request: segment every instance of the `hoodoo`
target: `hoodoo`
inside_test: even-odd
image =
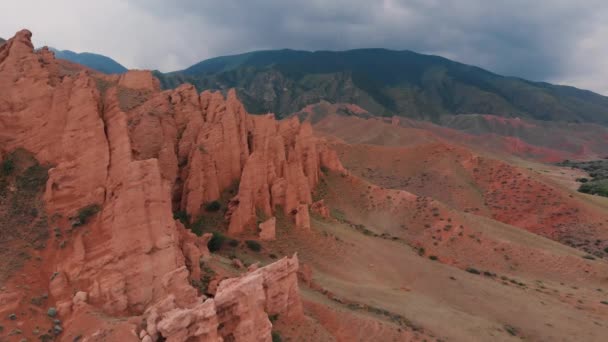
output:
[[[106,76],[55,58],[48,49],[34,50],[30,31],[22,30],[0,47],[0,140],[3,156],[17,149],[27,150],[41,164],[50,166],[43,198],[49,225],[58,227],[57,234],[69,234],[69,241],[60,248],[49,246],[43,252],[43,264],[40,270],[48,280],[49,300],[54,303],[67,329],[64,336],[95,321],[95,326],[116,339],[185,341],[190,337],[212,340],[224,338],[240,341],[270,341],[270,313],[299,318],[302,314],[297,283],[298,258],[285,259],[239,278],[220,282],[215,299],[204,299],[189,282],[200,277],[199,259],[207,254],[208,237],[197,237],[172,217],[174,212],[183,211],[193,220],[203,214],[205,204],[220,199],[222,192],[238,183],[237,191],[229,201],[226,217],[229,235],[257,236],[256,217],[261,213],[269,217],[280,210],[297,222],[312,202],[311,192],[319,180],[320,166],[343,171],[335,153],[313,135],[309,124],[302,124],[296,119],[279,122],[272,115],[250,116],[231,90],[224,96],[217,92],[197,93],[192,86],[184,85],[175,90],[161,92],[157,81],[148,71],[130,71],[122,75]],[[148,323],[142,335],[131,321],[103,322],[96,312],[115,317],[145,316]],[[16,287],[11,293],[2,295],[3,308],[18,307],[23,294]]]

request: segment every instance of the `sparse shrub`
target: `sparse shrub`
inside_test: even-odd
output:
[[[439,260],[438,259],[438,257],[434,255],[429,256],[429,259],[435,261]]]
[[[581,178],[577,178],[576,181],[582,183],[587,183],[589,180],[587,178],[583,177]]]
[[[606,247],[605,249],[604,247],[604,252],[607,253],[608,253],[608,247]]]
[[[478,275],[482,273],[478,270],[474,268],[470,267],[466,269],[467,272]]]
[[[513,336],[517,336],[518,332],[516,328],[512,326],[508,325],[505,325],[504,327],[507,332],[511,335]]]
[[[88,224],[89,219],[96,214],[101,210],[101,207],[97,204],[92,204],[85,207],[81,208],[78,212],[76,217],[72,224],[73,227],[85,225],[87,222]]]
[[[237,247],[239,245],[239,241],[235,239],[230,239],[229,241],[229,245],[232,247]]]
[[[269,315],[268,317],[271,323],[273,323],[277,321],[279,317],[279,314],[275,314],[273,315]]]
[[[221,209],[221,205],[219,201],[215,200],[214,201],[206,203],[205,206],[205,210],[208,212],[215,212]]]
[[[205,224],[205,220],[203,216],[201,216],[193,223],[188,227],[192,232],[198,236],[201,236],[203,233],[204,228]]]
[[[590,260],[595,260],[596,258],[594,256],[590,255],[584,255],[583,258]]]
[[[320,169],[323,174],[327,174],[329,171],[329,169],[327,167],[323,166],[321,166]]]
[[[14,171],[15,167],[14,161],[12,157],[13,156],[8,156],[2,163],[0,169],[0,171],[3,176],[7,176],[11,174]]]
[[[420,247],[418,250],[418,255],[420,256],[424,256],[425,254],[425,249],[424,247]]]
[[[253,251],[257,252],[261,251],[261,244],[258,242],[254,240],[246,240],[246,243],[247,247]]]
[[[282,339],[279,333],[275,331],[272,331],[271,336],[272,334],[272,342],[282,342]]]
[[[180,210],[182,211],[178,211],[173,214],[173,218],[180,221],[184,226],[188,226],[190,222],[190,217],[185,210]]]
[[[57,309],[54,307],[50,307],[47,311],[47,315],[52,318],[54,318],[57,314]]]
[[[208,244],[208,248],[211,252],[215,252],[219,250],[220,250],[226,239],[226,238],[222,233],[218,232],[214,232],[212,233],[212,237],[209,241]]]

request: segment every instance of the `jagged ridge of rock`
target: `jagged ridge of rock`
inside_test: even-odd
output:
[[[338,171],[343,169],[334,152],[312,135],[311,126],[292,120],[277,122],[272,115],[252,116],[246,113],[232,90],[225,99],[220,93],[205,92],[199,95],[192,86],[184,85],[173,91],[160,92],[158,82],[149,72],[135,71],[120,75],[102,75],[55,60],[52,52],[45,48],[34,52],[30,31],[22,30],[0,48],[0,146],[7,152],[21,147],[34,154],[40,163],[52,165],[44,197],[47,213],[58,227],[70,227],[74,238],[65,249],[46,248],[44,272],[49,278],[49,299],[55,303],[62,318],[69,317],[67,327],[85,325],[84,320],[99,316],[95,312],[118,317],[139,316],[155,308],[159,321],[149,322],[147,336],[131,336],[132,329],[113,329],[115,338],[155,338],[164,332],[174,337],[170,341],[185,341],[190,335],[211,341],[217,336],[233,336],[237,340],[269,340],[269,334],[248,335],[254,332],[240,323],[262,313],[285,312],[297,307],[296,259],[287,259],[276,266],[261,269],[239,280],[221,284],[214,305],[198,296],[188,281],[200,275],[198,258],[207,254],[206,240],[189,232],[173,218],[173,210],[184,210],[194,217],[199,215],[203,204],[217,199],[221,192],[239,181],[238,194],[231,200],[227,217],[230,234],[257,234],[255,224],[258,211],[270,217],[279,209],[292,216],[298,227],[308,227],[308,205],[312,203],[311,190],[317,183],[321,166]],[[168,323],[173,314],[190,317],[190,324],[176,327]],[[222,305],[236,300],[242,309],[222,314]],[[231,321],[216,332],[212,328],[216,321]],[[77,228],[86,223],[86,234]],[[203,329],[199,322],[212,322]]]

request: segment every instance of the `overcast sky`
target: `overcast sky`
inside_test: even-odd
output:
[[[187,0],[106,0],[102,1],[64,0],[0,0],[0,37],[9,38],[21,28],[31,29],[35,46],[47,45],[60,49],[93,52],[109,56],[129,68],[157,69],[167,71],[182,69],[206,58],[261,49],[288,48],[310,50],[338,50],[367,47],[380,47],[441,55],[464,63],[476,65],[501,74],[571,85],[592,90],[608,95],[608,2],[601,0],[517,0],[501,1],[479,0]]]

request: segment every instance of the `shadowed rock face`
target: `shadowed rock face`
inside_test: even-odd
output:
[[[286,259],[275,266],[262,268],[242,278],[221,284],[214,304],[199,297],[188,280],[201,275],[197,259],[209,253],[206,247],[208,237],[196,237],[173,219],[173,210],[184,210],[193,217],[198,215],[204,203],[218,199],[221,192],[236,182],[240,182],[237,195],[231,200],[227,217],[230,235],[255,233],[256,211],[272,216],[279,207],[287,213],[292,213],[298,226],[308,227],[308,205],[312,203],[311,190],[318,182],[320,166],[343,172],[335,153],[312,135],[311,127],[295,119],[279,122],[271,115],[255,116],[248,115],[232,90],[225,99],[220,93],[197,93],[192,86],[184,85],[175,90],[160,92],[158,81],[147,71],[133,71],[120,75],[102,75],[56,59],[48,48],[34,51],[29,30],[23,30],[0,47],[0,148],[6,152],[21,148],[30,152],[42,163],[51,165],[44,198],[46,210],[57,226],[70,226],[71,240],[66,248],[49,248],[41,272],[48,276],[50,299],[55,303],[68,329],[93,323],[101,329],[109,324],[94,313],[102,310],[106,315],[126,317],[147,313],[147,334],[132,335],[133,325],[126,321],[112,328],[114,338],[124,340],[174,336],[169,341],[182,341],[191,336],[213,340],[218,336],[232,336],[237,340],[270,340],[270,324],[266,314],[283,313],[295,317],[301,316],[296,280],[297,258]],[[257,319],[268,330],[253,337],[251,329],[243,325],[251,319]],[[220,329],[215,325],[230,321]],[[72,289],[79,289],[77,299]],[[237,309],[224,310],[226,305]]]

